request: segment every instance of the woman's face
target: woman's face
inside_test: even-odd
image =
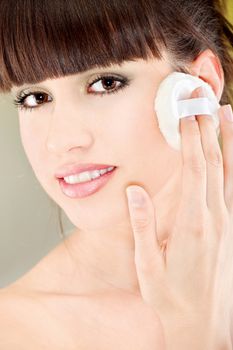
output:
[[[65,212],[73,224],[81,229],[90,230],[106,228],[121,224],[128,219],[128,210],[126,192],[126,187],[131,184],[137,184],[144,187],[152,197],[156,194],[174,172],[180,154],[169,147],[165,141],[158,127],[156,115],[154,111],[154,101],[159,84],[167,75],[173,71],[167,60],[152,60],[147,61],[141,60],[124,62],[121,66],[115,65],[108,68],[95,69],[62,78],[47,80],[40,84],[33,86],[28,85],[12,90],[19,92],[29,93],[38,92],[43,93],[41,101],[32,94],[23,101],[26,106],[36,106],[32,111],[19,109],[19,120],[22,143],[30,163],[38,180],[47,193]],[[55,174],[64,164],[93,163],[112,165],[117,167],[115,174],[107,184],[95,193],[84,198],[70,198],[63,193]],[[110,81],[110,93],[107,93],[106,81],[100,80],[90,85],[100,74],[107,77],[113,75],[116,79]],[[126,79],[129,83],[125,86],[119,79]]]

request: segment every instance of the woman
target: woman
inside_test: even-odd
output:
[[[65,212],[76,228],[73,233],[54,249],[26,274],[1,291],[0,349],[14,349],[166,349],[230,349],[231,273],[231,241],[220,244],[218,237],[231,237],[230,233],[231,175],[230,150],[233,134],[232,125],[223,119],[223,114],[232,115],[227,106],[220,109],[226,185],[224,194],[220,180],[222,167],[216,166],[216,158],[221,159],[218,143],[209,118],[201,116],[194,121],[181,120],[182,152],[177,152],[167,145],[157,125],[153,104],[156,92],[162,80],[174,70],[189,73],[209,82],[222,105],[229,104],[231,94],[230,87],[233,70],[232,60],[227,46],[233,43],[232,28],[220,13],[220,6],[215,1],[187,0],[179,1],[179,8],[170,0],[163,2],[154,0],[122,1],[65,1],[1,0],[0,33],[0,86],[2,93],[11,92],[19,111],[20,130],[23,145],[36,177],[46,192]],[[113,167],[114,171],[90,184],[82,185],[68,184],[81,179],[70,176],[82,171]],[[133,209],[125,190],[133,184],[146,198],[146,206]],[[204,236],[201,231],[204,210],[206,219],[204,167],[208,163],[208,208],[212,210]],[[203,236],[209,238],[212,233],[211,250],[203,254]],[[229,247],[229,255],[219,254],[219,246]],[[169,262],[165,270],[163,260],[169,247]],[[190,159],[201,165],[202,172],[196,171]],[[214,150],[207,162],[205,151],[210,149]],[[218,256],[227,256],[226,263],[221,265]],[[189,239],[186,241],[181,228],[186,230]],[[222,294],[215,287],[221,282]],[[196,90],[191,98],[202,93]],[[217,215],[216,222],[209,220]]]

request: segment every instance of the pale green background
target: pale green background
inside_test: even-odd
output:
[[[10,95],[0,95],[0,157],[1,161],[0,182],[0,284],[0,288],[5,286],[17,279],[32,267],[55,246],[60,242],[59,228],[58,224],[56,206],[52,200],[47,195],[36,178],[30,165],[26,157],[20,138],[17,112],[16,107],[12,104]],[[67,233],[74,228],[63,212],[63,218],[65,229]]]
[[[60,242],[61,238],[60,239],[56,208],[54,203],[46,194],[35,177],[31,167],[26,158],[20,139],[18,121],[16,108],[12,105],[12,101],[10,95],[0,95],[0,157],[1,161],[0,186],[0,263],[0,288],[14,281],[35,265],[38,261]],[[67,235],[74,228],[63,212],[63,218],[65,229]],[[228,5],[228,18],[233,21],[233,0],[229,0]]]

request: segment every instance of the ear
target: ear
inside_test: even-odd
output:
[[[190,64],[189,68],[190,74],[198,77],[206,82],[211,86],[219,101],[220,101],[223,92],[224,86],[224,74],[222,66],[219,59],[210,49],[206,49]]]

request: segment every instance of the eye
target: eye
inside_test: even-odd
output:
[[[45,102],[51,102],[51,98],[49,101],[49,95],[45,93],[41,92],[34,92],[26,93],[22,92],[18,97],[17,95],[13,103],[21,109],[28,109],[33,110],[31,109],[37,108],[38,104],[41,105]]]
[[[91,91],[89,87],[87,92],[92,91],[93,91],[93,87],[95,87],[94,92],[90,92],[96,95],[101,95],[118,92],[121,89],[129,85],[129,80],[126,78],[122,77],[118,77],[110,75],[109,76],[103,75],[99,76],[92,82],[88,85],[91,87]]]
[[[87,89],[88,93],[101,96],[113,93],[117,93],[120,90],[129,85],[130,80],[128,78],[124,77],[110,75],[101,75],[95,78],[92,82],[88,84]],[[42,107],[44,103],[51,102],[52,100],[48,94],[40,91],[32,92],[27,93],[23,92],[21,93],[14,99],[13,104],[23,110],[28,110],[32,111],[35,107],[36,108]],[[95,87],[95,89],[92,88]]]

